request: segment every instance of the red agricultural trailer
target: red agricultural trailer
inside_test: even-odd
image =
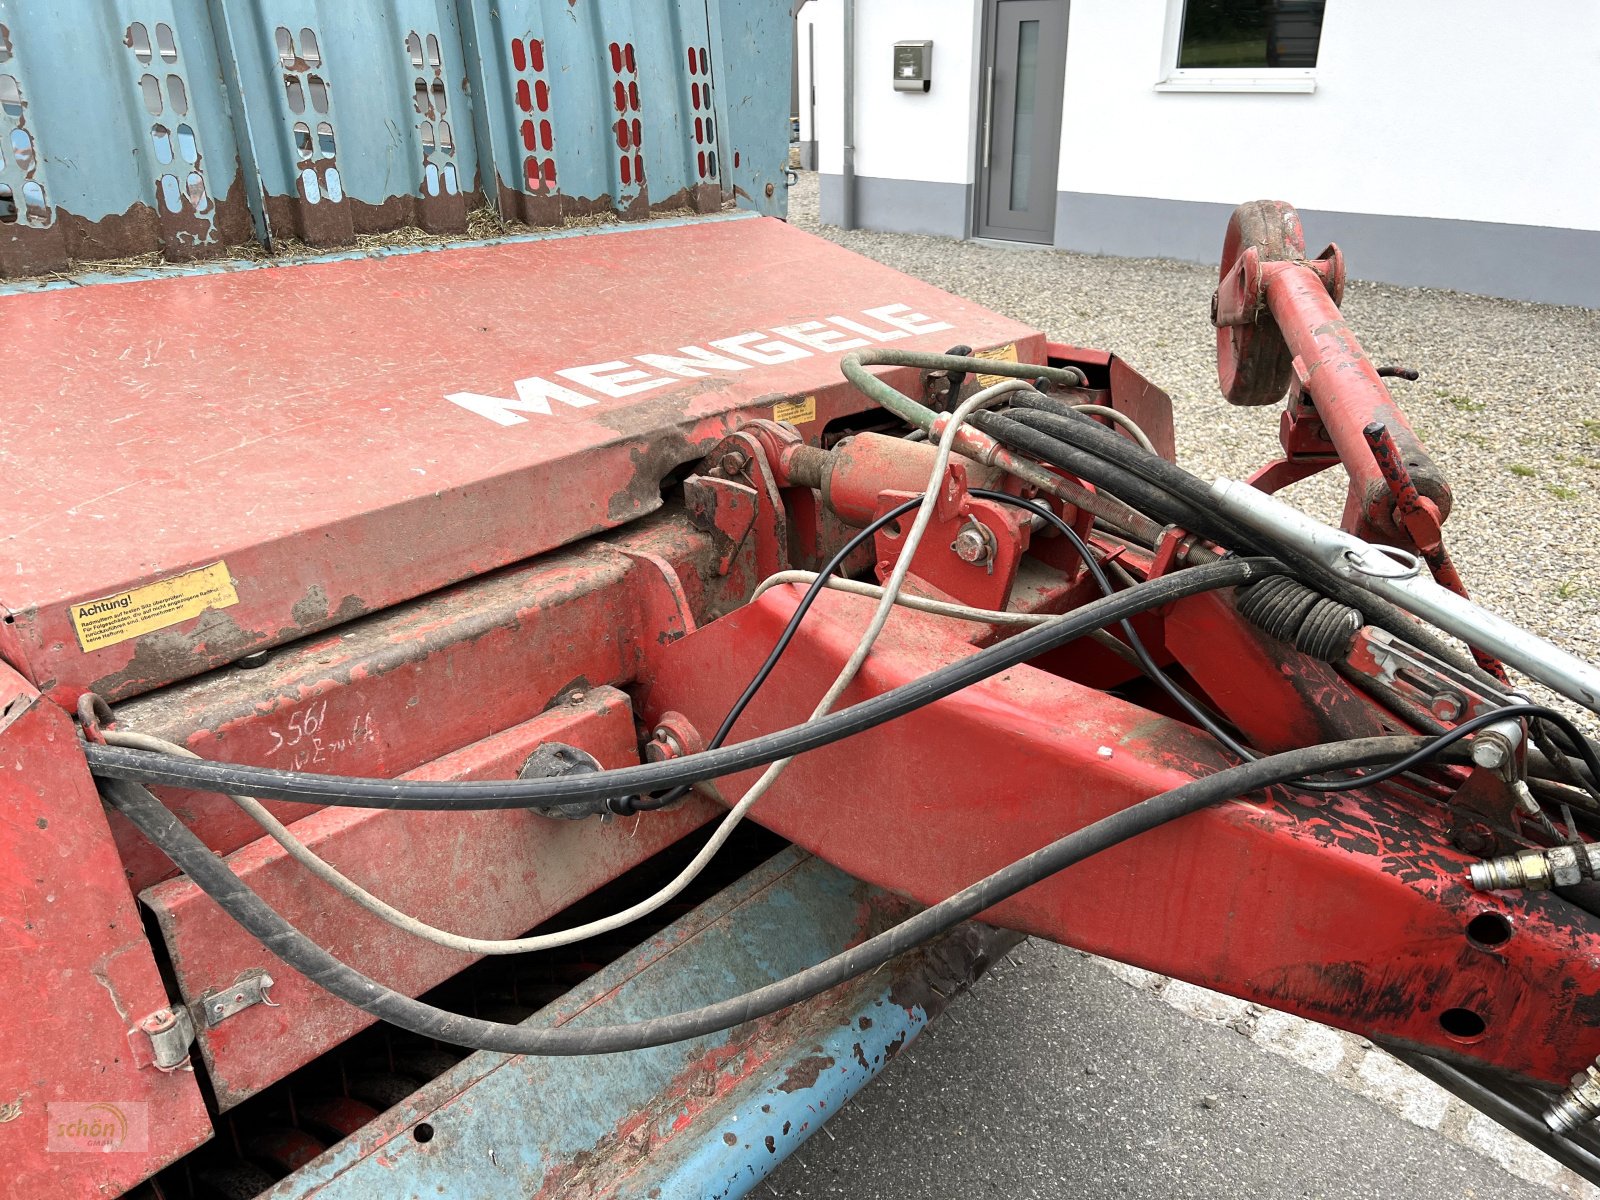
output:
[[[1536,1115],[1600,1049],[1590,982],[1600,960],[1588,840],[1595,751],[1563,714],[1522,698],[1498,677],[1500,658],[1593,706],[1592,670],[1456,598],[1439,534],[1450,494],[1337,311],[1339,254],[1307,260],[1292,209],[1257,203],[1235,215],[1216,307],[1224,389],[1237,402],[1288,397],[1281,457],[1244,485],[1208,487],[1178,469],[1167,397],[1113,354],[1071,347],[767,218],[733,217],[498,245],[42,291],[0,300],[12,410],[3,443],[12,490],[3,632],[8,992],[28,999],[3,1042],[11,1194],[314,1195],[738,1193],[758,1179],[1015,939],[1001,929],[1052,938],[1368,1035],[1587,1171],[1585,1144],[1541,1129]],[[1345,533],[1272,509],[1274,486],[1341,465],[1351,478]],[[1593,1112],[1589,1084],[1558,1101],[1561,1126]],[[1474,641],[1479,667],[1402,606]],[[732,834],[729,809],[767,830]]]
[[[1245,481],[1203,482],[1181,469],[1168,397],[1115,353],[1070,345],[783,224],[769,24],[784,7],[539,5],[341,6],[312,26],[163,3],[107,40],[0,1],[0,103],[14,150],[0,197],[1,365],[6,503],[0,603],[0,987],[13,1003],[0,1042],[0,1190],[9,1196],[221,1200],[435,1196],[738,1196],[753,1187],[1024,934],[1053,939],[1368,1036],[1593,1180],[1600,1093],[1600,757],[1572,714],[1600,709],[1596,669],[1472,603],[1442,539],[1451,490],[1339,312],[1345,270],[1336,248],[1311,258],[1292,208],[1245,204],[1227,229],[1212,319],[1226,400],[1281,408],[1282,454]],[[396,228],[468,233],[469,200],[550,230],[455,244],[396,245]],[[1313,522],[1272,493],[1329,468],[1350,479],[1341,528]],[[291,263],[229,257],[252,229],[263,246],[384,243]],[[121,96],[79,119],[77,90],[122,80]],[[134,249],[156,256],[96,274],[79,260]],[[79,55],[114,56],[116,71],[50,69]],[[611,210],[649,224],[588,225]],[[1529,699],[1529,679],[1568,702]]]

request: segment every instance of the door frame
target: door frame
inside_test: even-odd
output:
[[[1049,232],[1040,240],[996,236],[985,232],[989,184],[989,162],[994,115],[991,111],[997,90],[991,83],[998,29],[998,9],[1003,0],[982,0],[977,12],[979,53],[976,60],[974,112],[977,116],[971,153],[974,164],[973,181],[969,189],[968,222],[969,237],[976,239],[1006,241],[1019,245],[1054,246],[1057,214],[1052,207]],[[1057,153],[1055,169],[1059,179],[1060,152],[1059,148],[1064,125],[1066,47],[1062,46],[1061,102],[1057,105],[1052,118],[1055,124]],[[1063,40],[1069,42],[1071,0],[1054,0],[1063,10]],[[1052,197],[1059,194],[1059,182],[1052,186]]]

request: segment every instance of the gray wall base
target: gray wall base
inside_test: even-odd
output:
[[[1311,254],[1336,241],[1345,252],[1350,278],[1412,286],[1434,287],[1512,299],[1600,308],[1600,275],[1593,267],[1600,259],[1600,232],[1549,227],[1432,218],[1300,210]],[[1112,256],[1169,258],[1216,265],[1232,205],[1086,193],[1058,193],[1055,244],[1059,248]]]
[[[796,143],[798,149],[800,169],[814,172],[817,168],[817,142],[803,140]]]
[[[1440,288],[1509,299],[1600,308],[1600,231],[1447,219],[1301,209],[1310,253],[1333,241],[1345,249],[1351,278],[1409,286]],[[1228,204],[1087,193],[1058,193],[1054,245],[1058,248],[1109,256],[1161,258],[1216,264],[1232,206]],[[971,234],[968,185],[858,176],[856,208],[860,228],[964,238]],[[819,180],[820,217],[824,224],[838,224],[842,209],[842,176],[824,173]],[[802,156],[815,153],[815,143],[802,143]]]
[[[929,234],[961,238],[968,233],[967,185],[856,176],[856,224],[861,228],[884,231]],[[820,220],[825,224],[838,224],[843,207],[843,179],[838,174],[822,174],[819,178],[819,200]]]

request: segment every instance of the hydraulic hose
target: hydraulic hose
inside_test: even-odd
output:
[[[1067,387],[1081,387],[1086,382],[1083,374],[1074,367],[1058,368],[1025,363],[913,351],[876,348],[849,352],[841,361],[840,368],[844,375],[867,396],[915,428],[928,430],[940,414],[902,393],[865,368],[878,365],[992,375],[1025,380],[1043,379]]]
[[[869,730],[1117,621],[1207,591],[1240,586],[1284,570],[1273,560],[1227,559],[1181,570],[1088,604],[1050,624],[1030,629],[879,695],[809,722],[728,746],[662,762],[548,779],[465,781],[435,781],[357,778],[187,759],[85,742],[83,749],[93,773],[102,778],[272,799],[378,809],[472,810],[547,806],[564,802],[652,792],[733,773],[819,748]]]
[[[1121,626],[1141,670],[1171,696],[1212,737],[1239,759],[1252,760],[1260,756],[1229,733],[1217,720],[1176,684],[1155,662],[1129,621],[1122,621]],[[1548,707],[1525,703],[1504,705],[1456,726],[1451,736],[1460,737],[1512,717],[1527,716],[1536,730],[1545,721],[1565,735],[1591,770],[1600,764],[1600,755],[1566,716]],[[1048,507],[1035,502],[986,489],[973,489],[972,495],[1023,509],[1043,518],[1072,543],[1104,596],[1114,594],[1113,587],[1081,536]],[[1295,787],[1314,791],[1337,791],[1374,784],[1405,772],[1405,764],[1389,767],[1385,772],[1337,781],[1300,780]],[[1572,774],[1582,780],[1574,766]]]
[[[748,993],[685,1012],[617,1025],[540,1028],[491,1022],[445,1011],[397,992],[365,976],[307,938],[267,904],[146,788],[117,779],[102,784],[107,798],[234,920],[291,968],[344,1001],[419,1036],[473,1049],[505,1053],[556,1056],[613,1053],[656,1046],[714,1033],[778,1011],[863,974],[1073,864],[1204,807],[1308,775],[1437,755],[1457,739],[1455,732],[1435,738],[1403,737],[1370,738],[1303,748],[1222,770],[1131,806],[1061,838],[865,942],[793,976]]]
[[[1182,504],[1198,527],[1179,521],[1175,523],[1236,550],[1272,555],[1287,564],[1295,575],[1341,603],[1361,611],[1369,622],[1466,672],[1498,698],[1505,696],[1505,685],[1483,671],[1433,631],[1392,604],[1338,578],[1315,561],[1276,541],[1248,532],[1213,511],[1209,484],[1158,455],[1150,455],[1133,443],[1049,397],[1034,393],[1018,393],[1012,400],[1023,411],[1012,411],[1011,418],[1115,466],[1166,492]],[[1083,477],[1115,492],[1119,482],[1103,482],[1092,473]]]
[[[972,424],[1003,444],[1088,481],[1101,490],[1098,494],[1116,497],[1137,512],[1155,520],[1155,526],[1178,525],[1202,536],[1208,536],[1210,530],[1190,507],[1179,503],[1162,489],[1150,485],[1136,475],[1098,456],[1063,442],[1026,424],[1023,418],[1033,416],[1028,412],[978,414]]]
[[[1082,387],[1087,380],[1077,368],[1043,366],[964,356],[900,350],[874,349],[849,353],[841,362],[841,370],[861,391],[913,427],[920,436],[928,437],[939,414],[911,399],[865,368],[872,365],[902,366],[964,374],[973,372],[1030,381],[1042,379],[1066,387]],[[1018,458],[989,438],[982,447],[966,445],[962,448],[987,463],[996,465],[1040,489],[1087,510],[1139,538],[1151,540],[1159,534],[1159,527],[1118,499],[1086,489],[1073,480],[1064,479],[1028,460]]]
[[[902,540],[899,555],[874,614],[860,642],[810,719],[816,719],[830,710],[856,676],[893,610],[894,602],[913,563],[917,547],[932,518],[938,493],[962,425],[979,409],[998,402],[1004,395],[1029,386],[1025,380],[1008,379],[975,393],[955,408],[941,435],[923,495],[916,501],[916,514]],[[720,724],[707,747],[714,750],[724,744],[733,727],[782,655],[805,613],[796,610],[771,653]],[[738,806],[741,810],[765,791],[787,765],[788,758],[775,761]],[[658,800],[634,804],[635,808],[662,807],[681,796],[687,789],[680,786]],[[865,530],[855,536],[828,564],[830,574],[854,546],[865,540]],[[802,609],[809,607],[816,594],[815,587],[802,600]],[[885,518],[879,517],[869,528],[882,525]]]

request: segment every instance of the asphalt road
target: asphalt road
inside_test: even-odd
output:
[[[1492,1197],[1496,1200],[1549,1200],[1553,1190],[1515,1178],[1481,1155],[1400,1119],[1364,1098],[1220,1025],[1203,1024],[1113,976],[1086,955],[1033,941],[951,1010],[753,1193],[757,1197],[950,1200],[986,1197],[1141,1196],[1184,1198],[1319,1198]]]

